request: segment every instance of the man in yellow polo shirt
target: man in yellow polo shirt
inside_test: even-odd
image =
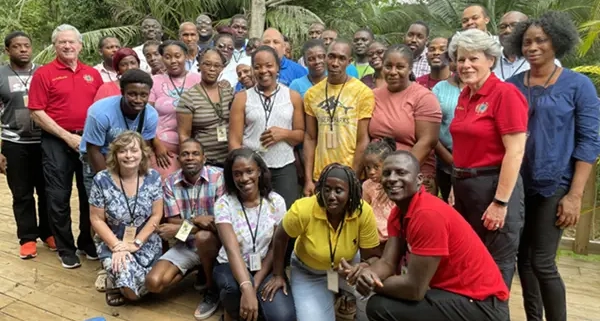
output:
[[[295,202],[284,217],[274,236],[273,278],[263,289],[263,298],[268,300],[277,291],[281,288],[286,292],[284,276],[284,254],[289,238],[296,238],[294,253],[291,260],[291,285],[298,321],[335,320],[335,295],[341,288],[351,293],[355,293],[337,273],[337,268],[341,259],[354,260],[360,249],[360,257],[368,262],[379,257],[379,239],[374,215],[371,206],[361,199],[361,185],[354,171],[349,167],[334,163],[325,168],[316,185],[314,196],[304,198]],[[358,305],[359,314],[364,312]]]

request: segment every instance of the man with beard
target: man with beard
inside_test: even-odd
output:
[[[205,156],[201,143],[193,137],[181,142],[178,158],[182,168],[169,176],[164,183],[164,214],[167,222],[157,227],[158,234],[165,240],[175,239],[175,245],[166,252],[154,266],[146,278],[146,284],[149,291],[155,293],[159,293],[181,280],[190,272],[202,264],[202,271],[197,272],[205,277],[206,283],[203,287],[207,289],[202,302],[198,306],[194,314],[196,320],[202,320],[208,318],[216,311],[219,301],[219,294],[215,287],[212,270],[221,245],[214,222],[214,205],[217,199],[224,194],[224,182],[221,168],[205,164]]]
[[[370,321],[424,321],[437,320],[460,321],[509,321],[508,301],[509,291],[495,262],[476,233],[454,208],[436,196],[428,193],[423,187],[423,177],[420,173],[419,162],[409,151],[396,151],[384,160],[381,183],[389,199],[395,203],[388,219],[389,238],[381,258],[373,262],[365,262],[352,266],[342,259],[339,268],[340,274],[346,277],[350,286],[356,286],[357,291],[366,297],[375,292],[368,300],[366,311]],[[395,273],[402,268],[401,254],[407,250],[411,253],[405,273]]]
[[[20,246],[19,256],[23,259],[33,258],[37,256],[36,242],[39,237],[51,250],[56,251],[55,242],[50,230],[48,219],[44,178],[41,165],[42,161],[40,141],[41,131],[31,119],[27,108],[29,84],[32,76],[39,67],[31,62],[32,52],[31,38],[23,32],[17,31],[6,36],[4,40],[5,50],[9,57],[9,64],[0,67],[0,99],[3,106],[1,110],[1,124],[2,157],[4,161],[0,166],[0,172],[6,174],[13,201],[13,209]],[[34,189],[38,197],[37,216],[36,215],[36,203],[34,197]],[[6,167],[6,161],[11,165]]]
[[[117,50],[121,48],[119,40],[113,36],[107,36],[100,39],[98,46],[100,54],[102,58],[102,62],[93,67],[99,71],[103,81],[106,83],[109,82],[113,82],[117,80],[117,73],[113,67],[113,57]]]
[[[326,63],[328,72],[326,80],[322,81],[308,89],[304,96],[306,123],[306,131],[303,145],[304,153],[305,184],[303,192],[305,196],[313,195],[315,188],[315,179],[319,177],[327,164],[336,163],[352,167],[356,173],[361,173],[363,168],[361,159],[363,152],[369,142],[368,125],[372,115],[375,103],[373,91],[359,80],[346,74],[346,69],[352,58],[352,45],[347,41],[338,39],[327,50]]]
[[[417,21],[410,26],[404,38],[404,42],[413,52],[413,66],[412,71],[415,78],[418,78],[429,73],[430,71],[430,67],[428,63],[426,47],[429,35],[429,27],[425,22]]]
[[[427,50],[427,61],[431,69],[431,72],[416,79],[416,82],[429,89],[430,90],[439,82],[448,79],[451,74],[448,60],[446,54],[448,43],[448,39],[439,37],[440,38],[435,38],[429,42]]]
[[[62,266],[69,269],[76,268],[81,265],[78,255],[84,255],[91,260],[98,260],[96,248],[92,239],[89,206],[83,180],[82,164],[80,160],[79,148],[87,111],[92,104],[97,91],[103,82],[97,70],[79,61],[79,55],[82,49],[82,36],[75,27],[65,24],[57,27],[52,34],[52,40],[56,55],[56,59],[50,63],[39,68],[32,77],[28,98],[28,106],[32,118],[42,130],[41,137],[42,160],[48,205],[48,216],[59,254]],[[80,233],[75,246],[72,228],[70,201],[74,176],[76,180],[79,200],[79,225]]]
[[[212,25],[212,20],[209,16],[205,14],[200,14],[196,19],[196,24],[197,32],[199,37],[198,44],[200,51],[213,47],[214,43],[212,39],[214,31]]]
[[[245,49],[247,43],[248,29],[248,22],[245,16],[241,14],[237,14],[232,17],[229,27],[233,30],[234,42],[234,49],[233,53],[232,58],[237,64],[244,58],[249,57]]]
[[[143,44],[151,40],[162,42],[163,33],[161,24],[155,19],[151,18],[147,18],[142,21],[141,28],[142,37],[143,39],[142,44],[133,48],[137,55],[140,60],[140,69],[145,71],[151,74],[151,69],[147,62],[143,52]]]
[[[364,28],[355,32],[353,39],[353,46],[355,58],[353,65],[357,69],[358,73],[358,79],[361,79],[363,77],[374,73],[374,70],[369,64],[367,52],[370,45],[374,40],[374,35],[371,30]]]

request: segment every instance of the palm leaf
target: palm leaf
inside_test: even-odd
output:
[[[137,27],[133,26],[123,26],[119,27],[107,28],[82,33],[83,41],[83,53],[90,53],[97,50],[97,45],[100,39],[105,36],[115,36],[121,40],[122,44],[126,45],[130,43],[137,33]],[[37,55],[33,58],[34,62],[42,64],[47,63],[56,57],[53,45],[50,45],[45,48]]]
[[[310,23],[317,21],[322,22],[321,18],[317,15],[309,10],[303,7],[291,5],[281,5],[274,8],[270,8],[267,12],[266,17],[266,23],[268,27],[276,28],[282,33],[294,41],[303,40],[306,36]]]

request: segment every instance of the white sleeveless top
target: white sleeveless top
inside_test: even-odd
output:
[[[261,134],[268,128],[273,127],[278,127],[292,131],[294,109],[290,95],[290,89],[286,86],[279,84],[279,88],[276,94],[270,98],[275,100],[267,123],[265,110],[260,98],[264,99],[257,91],[256,87],[246,90],[247,97],[245,111],[245,124],[242,144],[260,153],[269,168],[281,168],[295,161],[293,149],[287,142],[281,141],[271,146],[266,150],[261,146],[260,139]]]

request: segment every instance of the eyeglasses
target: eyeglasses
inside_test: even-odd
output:
[[[209,70],[214,68],[216,70],[222,69],[225,67],[221,64],[212,64],[208,62],[203,62],[201,65],[201,67],[202,67]],[[200,72],[200,70],[201,68],[198,68]]]
[[[518,22],[514,22],[509,24],[503,23],[499,25],[499,30],[504,30],[509,29],[507,28],[513,29],[517,26]]]
[[[234,47],[232,46],[228,46],[225,44],[218,44],[217,47],[222,50],[234,51]]]

